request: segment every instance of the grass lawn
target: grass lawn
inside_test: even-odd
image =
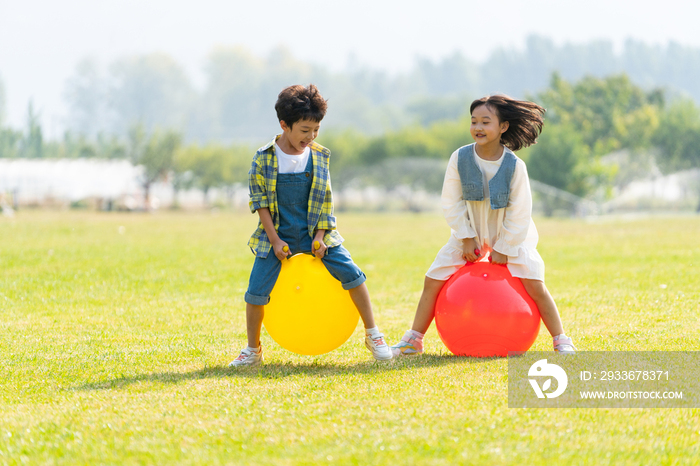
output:
[[[427,355],[388,364],[375,363],[362,343],[361,325],[348,342],[332,353],[315,357],[299,356],[282,349],[263,332],[266,360],[264,367],[234,371],[226,367],[245,344],[244,294],[253,257],[245,244],[257,219],[251,214],[113,214],[21,211],[14,220],[0,218],[0,464],[314,464],[450,465],[454,464],[581,465],[696,465],[700,463],[700,409],[509,409],[507,403],[507,360],[451,357],[432,328],[426,337]],[[668,217],[634,219],[568,220],[537,219],[541,253],[547,265],[547,283],[558,304],[566,330],[582,350],[700,350],[700,217]],[[393,344],[410,325],[425,271],[450,233],[439,214],[339,214],[339,227],[354,258],[366,273],[378,323]],[[552,342],[543,326],[533,350],[549,350]]]

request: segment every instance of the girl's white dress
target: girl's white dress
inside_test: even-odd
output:
[[[462,249],[463,239],[475,237],[481,251],[486,253],[492,249],[508,257],[508,269],[514,277],[544,281],[544,263],[536,248],[538,240],[538,233],[531,217],[532,201],[529,180],[525,163],[516,157],[516,167],[512,178],[509,202],[505,209],[491,210],[488,183],[500,168],[506,148],[498,160],[494,161],[483,160],[474,152],[476,161],[484,177],[484,201],[466,201],[462,199],[462,186],[457,166],[458,150],[451,155],[445,175],[441,199],[443,213],[452,231],[449,241],[438,253],[426,276],[436,280],[446,280],[466,263],[462,257]]]

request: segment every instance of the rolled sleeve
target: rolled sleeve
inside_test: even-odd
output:
[[[531,222],[532,208],[532,199],[527,171],[524,163],[519,160],[511,183],[511,191],[508,205],[506,208],[503,224],[493,249],[502,254],[513,257],[518,256],[519,250],[525,241],[528,235],[528,230]]]
[[[251,198],[249,202],[249,206],[252,214],[253,213],[262,208],[268,208],[269,204],[267,196],[263,194],[255,197],[251,195]]]
[[[336,218],[332,215],[322,215],[319,219],[317,226],[317,230],[324,230],[328,231],[337,229]]]
[[[336,218],[333,214],[333,203],[330,179],[328,179],[327,183],[325,196],[318,222],[316,228],[320,230],[337,230]]]
[[[253,161],[253,162],[248,174],[249,184],[249,206],[252,213],[254,213],[259,209],[269,207],[269,201],[266,188],[265,180],[259,163],[257,157]]]
[[[444,216],[449,226],[454,232],[454,236],[459,239],[472,238],[476,237],[476,232],[470,225],[470,219],[467,204],[463,199],[462,185],[458,170],[457,163],[458,151],[454,151],[450,159],[446,170],[441,197],[441,204]]]

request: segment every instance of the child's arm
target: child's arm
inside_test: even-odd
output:
[[[479,260],[483,256],[480,252],[478,244],[475,238],[467,238],[463,240],[462,249],[462,258],[468,262],[475,262]]]
[[[532,215],[532,200],[528,175],[524,162],[518,160],[512,180],[509,202],[506,208],[502,227],[498,234],[498,238],[494,245],[491,255],[493,263],[506,264],[508,256],[517,257],[519,249],[527,237]]]
[[[284,251],[283,248],[288,245],[280,239],[274,226],[269,209],[269,200],[267,194],[265,177],[264,177],[261,164],[261,155],[258,153],[253,159],[248,175],[249,183],[248,182],[250,199],[249,204],[251,212],[257,212],[264,230],[272,246],[276,257],[281,260],[287,257],[289,253]]]
[[[317,230],[314,237],[313,241],[312,252],[317,258],[322,259],[326,253],[327,247],[324,242],[324,237],[327,230]]]
[[[326,181],[326,189],[323,201],[321,205],[321,210],[318,222],[316,226],[317,231],[316,236],[318,236],[318,231],[324,230],[324,235],[326,230],[337,230],[336,219],[333,213],[334,208],[333,203],[333,199],[330,176],[330,172],[328,172],[328,177]],[[321,242],[323,242],[322,237],[321,238]]]
[[[462,186],[457,166],[458,154],[456,150],[452,155],[448,164],[444,179],[441,200],[443,214],[448,224],[454,231],[457,238],[463,240],[463,258],[469,262],[475,262],[482,256],[474,252],[481,247],[478,243],[476,231],[471,227],[467,205],[463,198]]]
[[[251,167],[248,173],[249,205],[251,212],[254,213],[262,208],[267,208],[269,205],[269,200],[267,196],[266,183],[265,177],[263,174],[260,160],[261,156],[260,154],[256,154],[252,162]]]
[[[328,176],[326,180],[326,189],[323,201],[321,205],[321,211],[314,236],[312,248],[312,253],[319,258],[323,258],[328,248],[324,242],[324,236],[328,230],[335,230],[337,227],[335,218],[333,214],[333,200],[330,176],[330,171],[328,171]],[[315,248],[318,243],[319,247]]]
[[[288,250],[286,252],[283,250],[287,243],[280,239],[274,226],[270,212],[268,208],[264,207],[257,210],[264,229],[273,248],[276,257],[280,260],[285,259],[290,254]]]

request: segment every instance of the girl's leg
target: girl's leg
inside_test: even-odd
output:
[[[426,276],[424,282],[424,287],[419,301],[411,330],[406,331],[404,335],[399,342],[391,347],[392,353],[396,356],[406,356],[419,354],[423,353],[423,338],[434,318],[435,308],[437,297],[445,282],[440,280],[433,279]]]
[[[433,321],[436,301],[439,293],[446,281],[436,280],[426,276],[424,282],[424,287],[417,308],[412,327],[413,330],[421,334],[425,334]]]
[[[535,302],[541,315],[542,319],[550,334],[554,337],[564,333],[563,327],[557,307],[551,295],[543,282],[539,280],[527,279],[521,279],[526,291]]]

